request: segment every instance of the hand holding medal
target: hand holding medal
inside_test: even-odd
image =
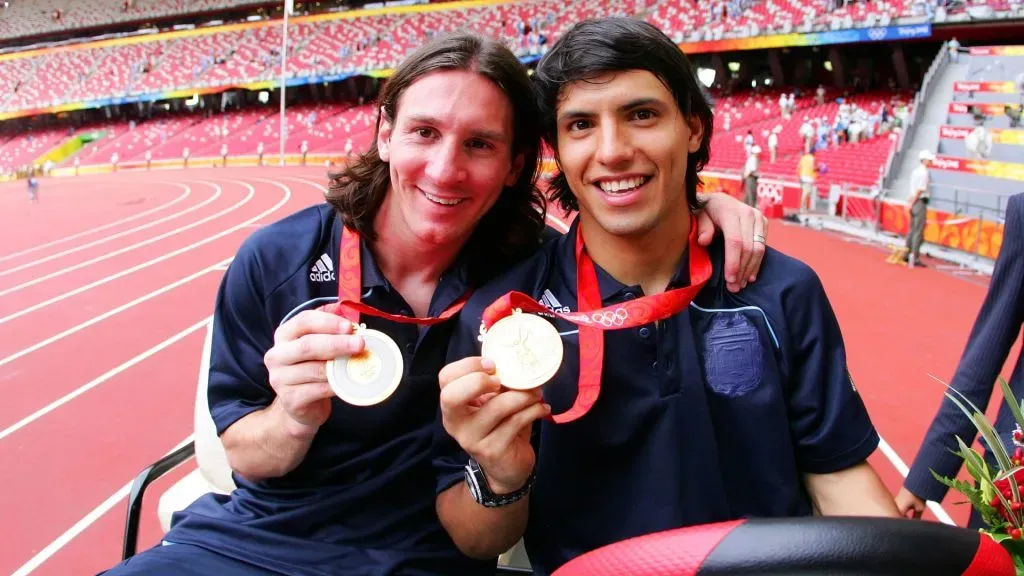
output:
[[[603,308],[594,264],[585,249],[581,226],[577,226],[576,243],[578,312],[556,313],[521,292],[510,292],[490,305],[483,313],[481,329],[482,356],[495,362],[498,377],[506,388],[524,390],[542,386],[556,374],[562,361],[563,349],[560,335],[549,321],[530,312],[561,318],[579,326],[580,374],[576,401],[568,411],[551,417],[556,423],[570,422],[584,416],[597,400],[600,392],[605,330],[628,329],[665,319],[685,309],[709,280],[712,272],[712,266],[707,252],[697,241],[697,226],[691,221],[688,253],[690,285]]]
[[[429,325],[445,321],[462,309],[468,297],[468,293],[437,317],[417,318],[386,313],[360,302],[361,278],[360,238],[357,233],[343,226],[339,264],[339,303],[324,306],[322,310],[344,317],[355,326],[354,334],[362,338],[365,344],[358,354],[338,356],[326,362],[327,379],[334,394],[347,403],[357,406],[370,406],[382,402],[391,396],[399,386],[404,372],[404,360],[400,349],[393,339],[383,332],[369,328],[359,322],[360,313],[383,318],[396,322]]]

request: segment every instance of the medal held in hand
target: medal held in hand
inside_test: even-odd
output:
[[[481,328],[482,356],[495,362],[497,375],[506,388],[524,390],[542,386],[556,374],[563,358],[561,337],[555,327],[545,319],[530,312],[561,318],[579,326],[580,373],[576,401],[568,411],[550,416],[555,423],[571,422],[585,415],[597,400],[600,392],[605,330],[629,329],[665,319],[678,313],[688,306],[711,277],[712,265],[705,249],[696,240],[696,221],[691,219],[688,253],[690,285],[614,305],[603,307],[594,263],[585,250],[581,226],[577,226],[576,245],[578,312],[556,313],[522,292],[509,292],[488,306],[483,313]]]
[[[515,309],[511,315],[503,317],[486,330],[482,330],[482,356],[495,362],[497,375],[505,387],[518,390],[527,390],[539,387],[552,378],[558,370],[562,362],[563,348],[560,335],[555,327],[548,321],[536,315],[523,313],[521,309]]]
[[[342,316],[355,325],[353,335],[363,338],[364,348],[359,354],[339,357],[326,362],[327,379],[332,390],[341,400],[356,406],[371,406],[385,401],[397,390],[404,373],[404,360],[400,349],[395,341],[384,332],[368,328],[359,322],[360,313],[383,318],[396,322],[423,325],[432,325],[447,320],[461,310],[469,296],[468,292],[437,317],[419,318],[403,316],[383,312],[360,302],[361,281],[360,236],[343,225],[339,271],[339,302],[320,309]]]
[[[342,400],[355,406],[370,406],[382,402],[392,395],[401,381],[404,367],[404,360],[400,350],[394,340],[382,332],[359,325],[353,333],[364,340],[364,349],[358,354],[351,356],[343,356],[327,362],[327,378],[332,390]]]

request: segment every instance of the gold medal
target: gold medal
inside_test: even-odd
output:
[[[371,406],[384,401],[392,395],[401,381],[404,368],[404,360],[399,348],[392,338],[380,331],[368,329],[363,325],[359,325],[354,333],[364,339],[364,350],[357,355],[340,357],[327,362],[326,368],[329,385],[336,395],[345,402],[357,406]]]
[[[512,314],[496,322],[482,334],[482,356],[495,362],[497,375],[505,387],[518,390],[528,390],[536,388],[546,383],[556,374],[562,362],[563,348],[561,338],[556,328],[549,322],[540,316],[524,313],[519,309],[515,309]]]

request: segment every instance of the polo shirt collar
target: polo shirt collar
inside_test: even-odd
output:
[[[624,284],[616,279],[595,262],[595,268],[602,302],[620,301],[624,299],[632,299],[643,295],[641,287],[637,285],[630,286]],[[566,280],[567,285],[576,286],[577,278],[577,270],[575,254],[576,236],[580,219],[577,214],[568,232],[560,239],[562,243],[562,272]],[[685,254],[669,284],[669,289],[689,286],[689,260]]]
[[[389,291],[393,288],[381,271],[367,241],[360,236],[360,252],[361,286],[364,292],[369,289],[382,287]],[[452,266],[443,273],[440,280],[440,285],[445,287],[445,292],[457,292],[451,301],[453,301],[462,295],[468,285],[468,261],[467,250],[463,250],[456,259]],[[336,218],[332,233],[333,254],[340,254],[341,243],[342,222],[340,218]]]

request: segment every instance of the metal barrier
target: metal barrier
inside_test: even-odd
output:
[[[1000,249],[1007,201],[1009,196],[971,188],[933,185],[925,236],[925,251],[961,266],[989,270]],[[868,233],[877,241],[892,243],[895,238],[905,238],[909,228],[909,207],[905,200],[889,198],[888,190],[876,191],[863,188],[834,185],[829,195],[828,216],[840,221],[849,229],[858,229]]]

